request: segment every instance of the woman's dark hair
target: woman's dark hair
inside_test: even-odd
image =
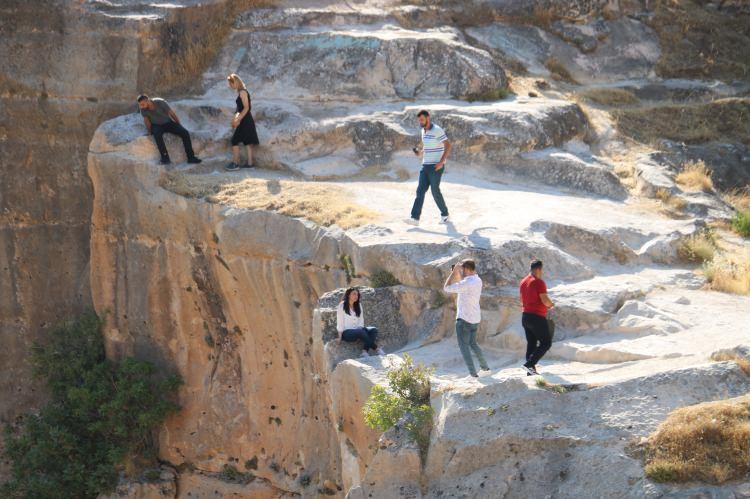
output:
[[[350,313],[349,300],[350,294],[355,291],[357,292],[357,299],[353,306],[354,312],[358,318],[361,314],[360,299],[360,295],[359,290],[355,287],[351,287],[346,290],[343,299],[343,305],[344,311],[349,315],[353,315]]]

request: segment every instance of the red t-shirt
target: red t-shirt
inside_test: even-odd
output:
[[[530,274],[520,282],[520,294],[523,304],[523,312],[530,313],[544,317],[547,317],[547,307],[541,302],[540,295],[548,292],[544,281]]]

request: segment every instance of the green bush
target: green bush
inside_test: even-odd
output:
[[[356,276],[356,271],[350,256],[346,254],[339,255],[339,259],[345,272],[347,283],[350,283],[352,279]]]
[[[750,237],[750,210],[745,211],[738,211],[735,215],[732,220],[732,227],[735,232],[744,237]]]
[[[432,370],[421,364],[415,366],[412,359],[408,354],[404,354],[404,362],[396,368],[389,370],[387,374],[388,388],[378,385],[373,388],[363,408],[364,422],[371,428],[385,431],[397,424],[407,414],[411,416],[407,421],[405,426],[410,435],[417,443],[424,455],[429,443],[429,436],[432,425],[433,410],[430,404],[430,377]]]
[[[373,288],[380,288],[393,286],[401,284],[399,280],[391,273],[383,268],[377,267],[371,271],[370,276],[370,283]]]
[[[7,456],[11,464],[11,479],[0,488],[1,497],[88,498],[113,490],[118,480],[118,473],[127,459],[155,458],[155,431],[168,415],[180,409],[172,400],[181,381],[176,375],[159,380],[153,364],[128,358],[116,363],[106,359],[100,321],[95,314],[89,312],[76,321],[54,329],[47,343],[33,346],[32,358],[35,374],[45,381],[50,394],[49,403],[37,414],[27,415],[15,431],[8,425],[5,429],[5,443]]]

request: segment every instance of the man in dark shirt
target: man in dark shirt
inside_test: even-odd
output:
[[[163,133],[170,133],[179,136],[182,140],[186,153],[188,163],[199,163],[202,161],[195,156],[192,145],[189,133],[180,123],[179,119],[166,101],[160,98],[150,98],[146,95],[140,95],[137,99],[141,114],[149,134],[153,135],[157,146],[161,156],[161,164],[170,164],[170,158],[163,137]]]
[[[539,260],[533,260],[530,266],[530,273],[521,281],[519,289],[521,304],[523,308],[522,323],[527,341],[526,362],[523,366],[528,376],[537,375],[536,364],[551,347],[552,338],[547,319],[547,311],[554,306],[548,296],[545,282],[541,278],[544,264]]]

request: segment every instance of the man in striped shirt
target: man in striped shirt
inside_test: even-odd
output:
[[[410,218],[405,221],[411,225],[418,225],[426,193],[429,188],[441,214],[441,223],[449,223],[449,213],[440,189],[440,182],[444,169],[446,159],[452,149],[444,130],[436,124],[432,123],[428,110],[422,110],[417,114],[421,128],[422,148],[414,148],[414,153],[418,156],[422,155],[422,163],[416,195]]]

